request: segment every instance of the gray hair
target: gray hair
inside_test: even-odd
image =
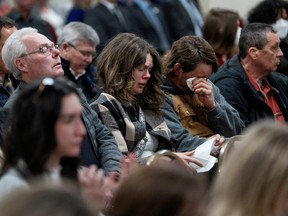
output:
[[[68,42],[74,45],[78,42],[88,42],[89,44],[97,46],[100,42],[99,36],[98,35],[96,31],[90,26],[84,23],[80,22],[70,22],[70,23],[66,25],[63,29],[62,33],[59,35],[58,40],[58,44],[60,45],[65,42]]]
[[[6,40],[2,49],[2,58],[3,62],[8,70],[11,72],[16,79],[21,80],[22,78],[21,71],[17,68],[15,64],[15,60],[27,52],[27,48],[25,44],[23,43],[22,38],[26,35],[32,33],[37,33],[38,31],[37,29],[29,27],[25,28],[23,28],[12,33],[10,37]]]
[[[245,58],[250,47],[255,47],[258,49],[262,49],[267,43],[268,42],[266,34],[270,32],[276,34],[276,32],[271,25],[262,23],[251,23],[247,25],[242,29],[239,41],[239,54],[241,58]]]

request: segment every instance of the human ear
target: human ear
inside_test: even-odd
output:
[[[60,45],[60,49],[65,50],[69,47],[68,43],[65,42]]]
[[[255,47],[251,47],[248,49],[248,53],[251,58],[255,60],[256,59],[258,55],[258,51],[260,51]]]
[[[176,63],[173,68],[174,72],[175,77],[176,76],[180,76],[183,72],[183,71],[182,67],[180,63]]]
[[[26,67],[25,61],[21,58],[17,58],[14,62],[14,63],[16,67],[19,71],[25,71]]]

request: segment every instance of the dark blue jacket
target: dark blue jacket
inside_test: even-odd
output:
[[[86,73],[84,74],[76,80],[73,74],[71,73],[70,68],[70,62],[62,58],[61,57],[61,62],[65,77],[67,78],[76,84],[78,88],[81,88],[88,102],[93,98],[95,97],[98,92],[98,88],[95,81],[96,74],[96,70],[95,66],[91,64],[85,69]]]
[[[10,93],[6,90],[4,86],[0,85],[0,107],[4,107],[5,103],[6,103],[10,96]]]
[[[261,98],[259,92],[257,92],[250,82],[248,77],[241,64],[239,56],[235,56],[222,65],[216,73],[211,76],[211,81],[220,89],[221,93],[225,98],[227,102],[231,104],[234,108],[238,110],[241,118],[244,122],[246,126],[261,119],[268,118],[275,118],[271,109]],[[267,80],[271,86],[272,92],[281,111],[283,112],[285,120],[288,121],[288,77],[277,72],[273,72],[266,77]]]

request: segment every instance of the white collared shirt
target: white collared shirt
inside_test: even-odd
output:
[[[73,70],[72,68],[69,68],[71,72],[71,73],[75,78],[77,80],[86,73],[86,72],[84,69],[82,73],[78,74],[74,71]]]

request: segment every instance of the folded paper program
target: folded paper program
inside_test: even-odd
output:
[[[195,149],[195,152],[192,157],[200,161],[203,165],[203,167],[199,167],[199,166],[193,163],[190,163],[190,167],[191,166],[196,169],[197,172],[199,173],[209,171],[214,165],[214,164],[218,162],[217,158],[210,155],[210,154],[214,152],[216,148],[215,147],[216,138],[211,138],[199,146]]]

